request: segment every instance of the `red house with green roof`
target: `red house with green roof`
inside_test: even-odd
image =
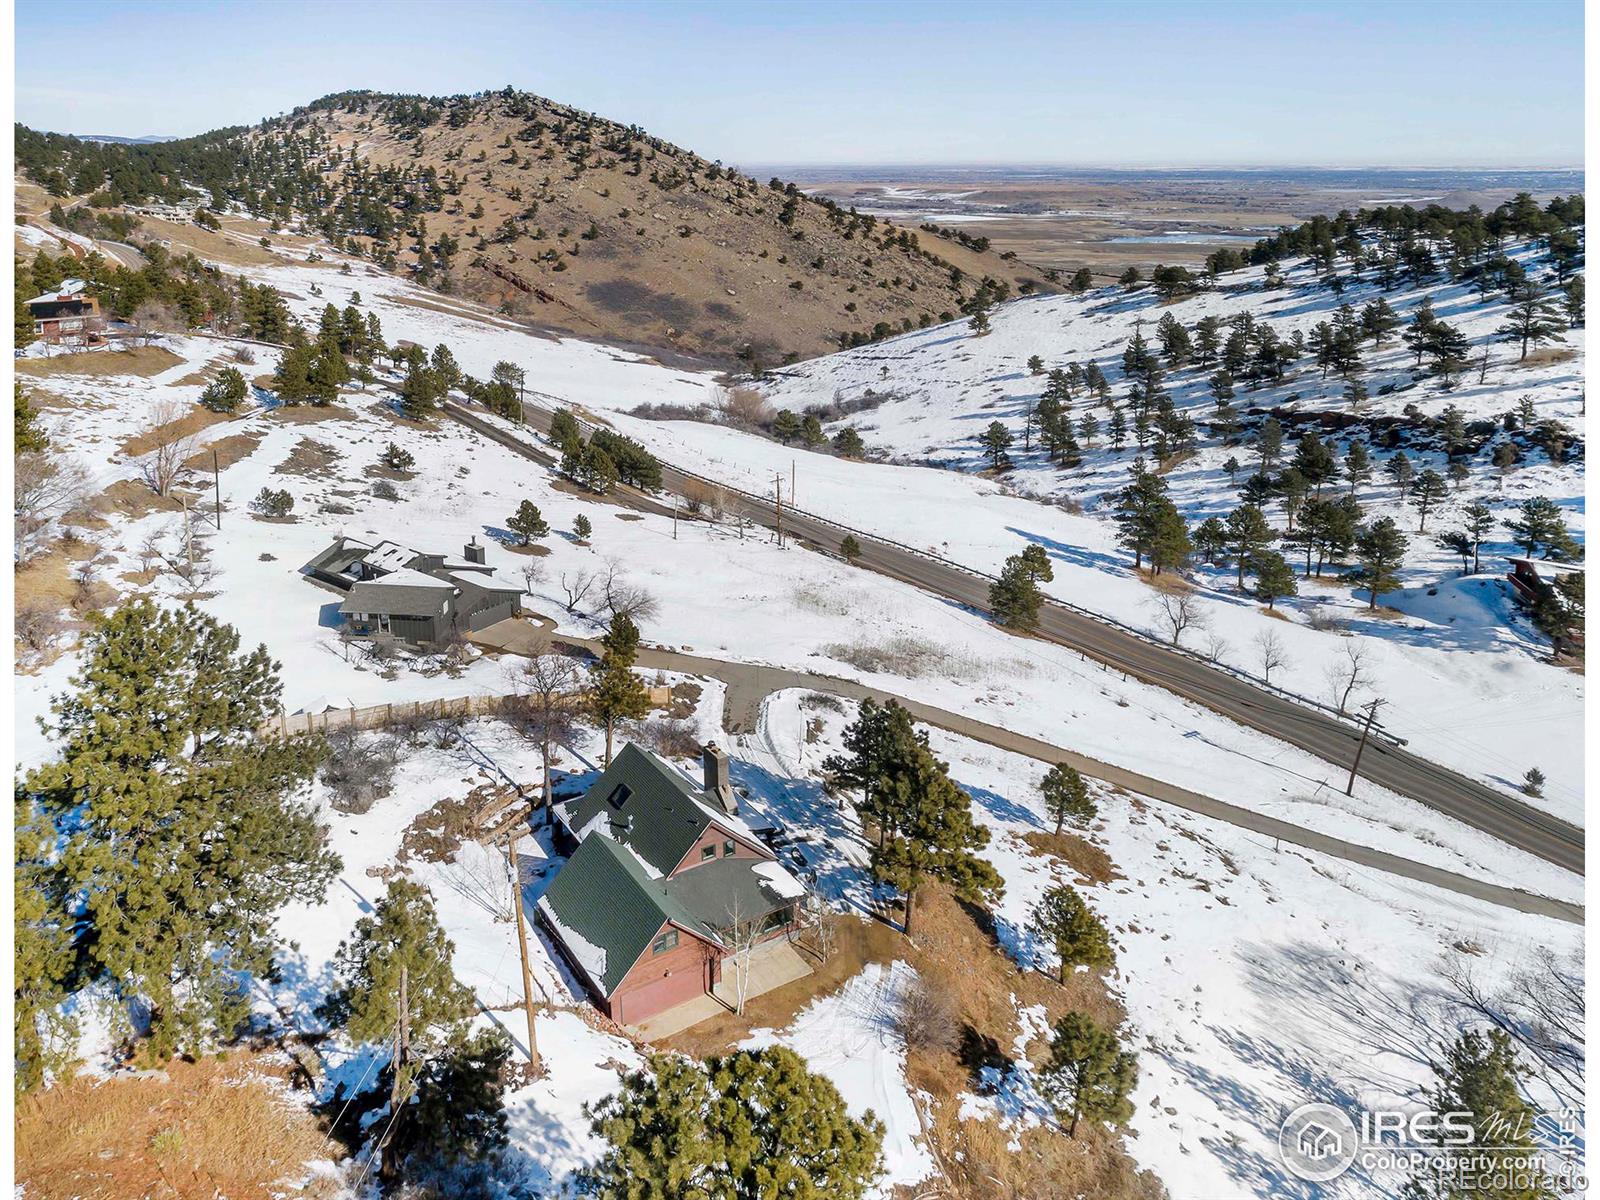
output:
[[[805,888],[739,816],[725,754],[713,745],[702,750],[703,779],[697,783],[647,749],[628,743],[585,795],[556,808],[558,843],[572,853],[538,902],[537,916],[599,1008],[621,1024],[635,1024],[712,990],[722,978],[724,962],[739,941],[780,936],[792,929]]]

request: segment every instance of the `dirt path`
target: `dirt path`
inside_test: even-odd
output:
[[[920,722],[1049,764],[1066,762],[1083,774],[1134,793],[1291,845],[1499,906],[1579,924],[1585,920],[1582,906],[1459,874],[1305,828],[1021,734],[852,680],[779,667],[730,661],[641,646],[636,662],[641,667],[716,678],[728,686],[723,723],[730,735],[758,734],[766,697],[786,689],[812,690],[854,700],[897,701]],[[552,641],[599,654],[597,640],[553,633],[550,621],[506,620],[471,637],[483,648],[527,656]]]

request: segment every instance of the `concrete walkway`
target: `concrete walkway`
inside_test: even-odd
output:
[[[762,702],[773,692],[796,688],[826,693],[857,701],[871,697],[881,703],[894,699],[918,721],[1050,764],[1066,762],[1084,775],[1141,795],[1292,845],[1507,908],[1581,924],[1584,920],[1584,906],[1499,885],[1310,830],[1128,769],[1084,756],[1059,746],[848,679],[765,665],[735,662],[641,646],[636,661],[639,667],[717,678],[728,686],[723,727],[732,734],[758,731]],[[525,655],[553,642],[599,654],[597,640],[550,633],[546,625],[523,619],[497,623],[470,638],[484,648]]]

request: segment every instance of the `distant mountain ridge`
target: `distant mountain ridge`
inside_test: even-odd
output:
[[[758,180],[629,126],[522,92],[508,90],[447,98],[350,92],[333,95],[248,129],[227,129],[178,141],[97,143],[17,128],[17,164],[55,195],[85,195],[96,208],[182,198],[188,184],[211,191],[213,208],[238,208],[283,224],[313,229],[342,248],[446,291],[461,293],[557,328],[613,341],[651,345],[767,367],[937,323],[1013,296],[1052,288],[1044,272],[990,250],[985,239],[958,231],[907,229],[809,195],[779,180]]]

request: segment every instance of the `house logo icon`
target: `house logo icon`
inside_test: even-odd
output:
[[[1343,1174],[1354,1160],[1359,1149],[1359,1137],[1353,1121],[1340,1109],[1330,1104],[1314,1103],[1301,1106],[1289,1115],[1281,1125],[1278,1139],[1281,1159],[1290,1173],[1301,1179],[1313,1182],[1329,1181]]]

